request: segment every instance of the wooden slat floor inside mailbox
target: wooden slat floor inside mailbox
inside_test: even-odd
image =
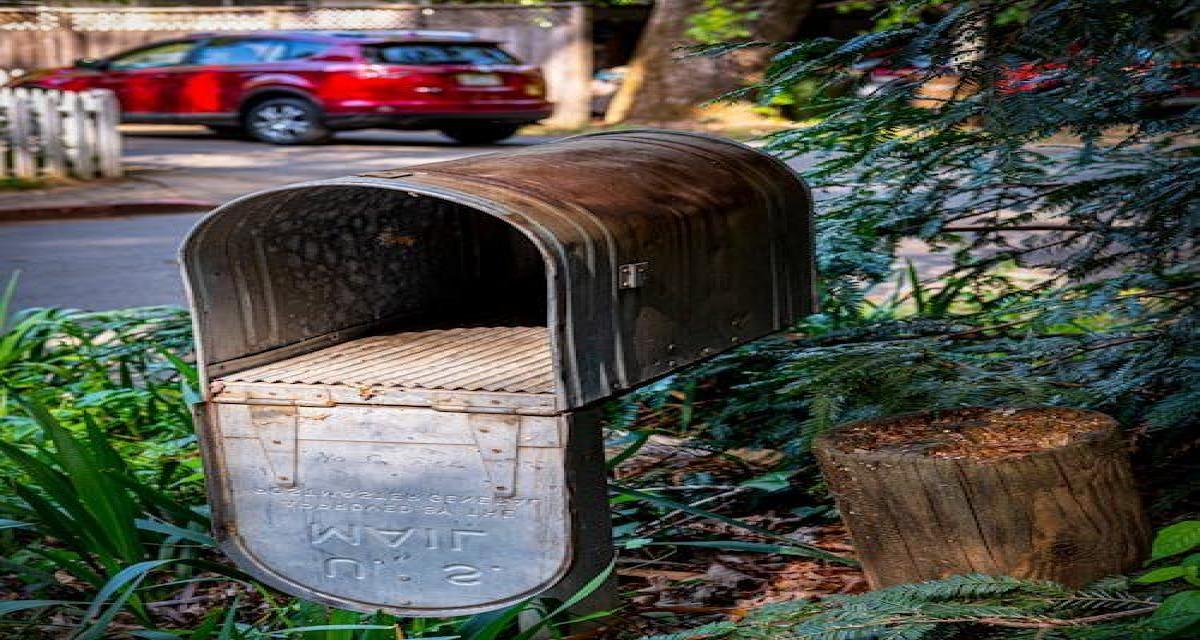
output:
[[[539,146],[368,175],[292,185],[247,196],[217,209],[191,233],[182,252],[194,315],[205,400],[196,407],[218,540],[246,571],[284,591],[344,608],[412,615],[459,615],[503,607],[553,588],[577,587],[609,562],[611,550],[598,408],[604,400],[740,344],[784,328],[812,310],[810,201],[804,184],[779,161],[741,145],[710,137],[676,132],[637,131],[583,136]]]
[[[553,367],[546,327],[464,327],[455,329],[405,332],[362,338],[220,378],[225,383],[283,383],[285,388],[293,384],[319,384],[435,390],[496,391],[552,395],[554,390]]]

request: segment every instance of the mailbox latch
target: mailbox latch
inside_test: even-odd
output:
[[[296,486],[298,467],[297,408],[293,406],[250,405],[249,409],[252,420],[257,428],[259,441],[265,454],[272,477],[272,484],[286,488]]]
[[[618,279],[618,285],[619,289],[630,289],[639,288],[645,285],[648,275],[648,262],[640,262],[621,265],[619,268]]]
[[[468,423],[479,451],[488,481],[497,497],[512,497],[516,490],[515,485],[519,451],[521,416],[483,413],[468,414]]]

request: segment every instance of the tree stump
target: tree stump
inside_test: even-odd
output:
[[[969,572],[1051,580],[1076,588],[1104,576],[1124,572],[1138,565],[1148,545],[1149,531],[1122,439],[1113,418],[1093,411],[1048,407],[1027,409],[968,408],[898,416],[843,425],[818,438],[813,446],[873,589]]]

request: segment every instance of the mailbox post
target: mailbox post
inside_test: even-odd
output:
[[[804,184],[782,162],[750,148],[717,138],[680,132],[634,131],[581,136],[544,145],[352,177],[303,183],[256,193],[221,206],[194,228],[181,250],[194,318],[204,395],[196,409],[218,540],[245,571],[286,592],[346,609],[426,616],[460,615],[501,608],[550,589],[569,575],[589,577],[609,562],[611,551],[598,403],[687,365],[781,329],[812,310],[810,199]]]

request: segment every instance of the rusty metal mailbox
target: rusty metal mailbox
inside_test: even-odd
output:
[[[194,317],[205,396],[197,411],[218,540],[246,571],[281,590],[343,608],[428,616],[465,614],[499,608],[547,590],[568,576],[595,573],[610,556],[603,456],[595,404],[687,365],[789,325],[812,309],[810,199],[804,184],[782,162],[748,147],[718,138],[679,132],[631,131],[581,136],[538,146],[357,176],[291,185],[249,195],[214,210],[187,238],[182,253]]]

